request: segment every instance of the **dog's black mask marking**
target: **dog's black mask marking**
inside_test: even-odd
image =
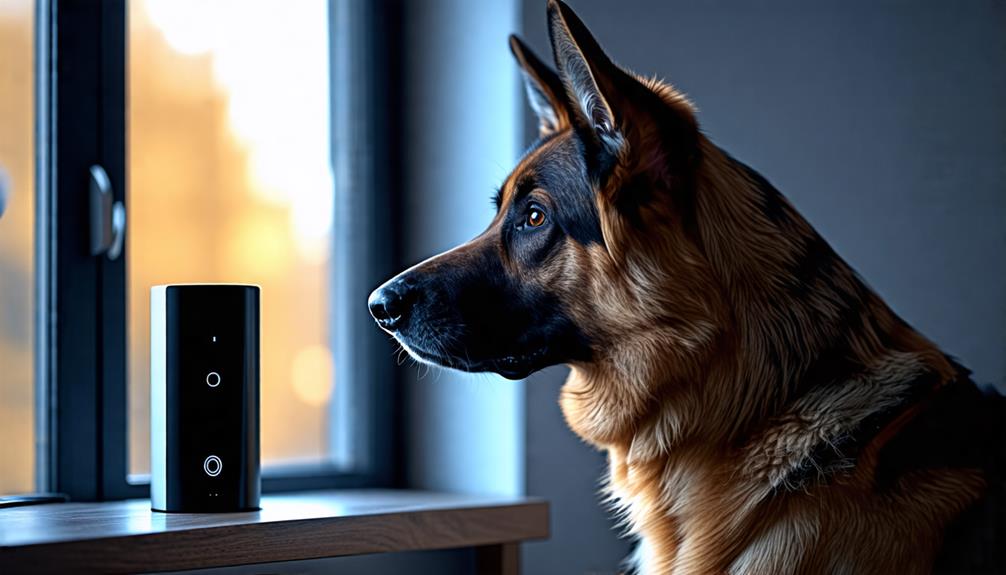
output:
[[[564,233],[582,245],[604,244],[597,207],[591,185],[589,181],[582,141],[572,133],[566,132],[539,139],[524,156],[533,158],[521,172],[527,176],[515,175],[514,200],[509,208],[512,216],[517,207],[516,217],[524,214],[519,211],[521,202],[535,189],[544,190],[553,202],[552,212],[553,222],[558,224]],[[494,201],[498,211],[502,206],[502,192],[498,191]]]
[[[499,210],[492,224],[485,232],[467,244],[415,266],[385,283],[371,295],[371,309],[377,319],[389,292],[400,296],[393,319],[378,322],[417,358],[435,364],[473,372],[493,372],[517,380],[547,366],[590,359],[589,339],[569,319],[559,298],[534,278],[536,271],[561,255],[558,250],[569,238],[582,245],[603,244],[598,215],[579,142],[572,133],[568,132],[538,141],[512,176],[509,197],[496,199]],[[537,228],[525,224],[531,209],[544,210],[546,222]]]

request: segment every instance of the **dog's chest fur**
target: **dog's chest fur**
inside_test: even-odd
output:
[[[716,448],[702,440],[674,442],[669,417],[650,416],[655,423],[635,423],[633,432],[621,440],[603,443],[609,457],[609,490],[611,501],[631,532],[641,539],[634,566],[641,573],[930,573],[948,523],[979,498],[984,486],[983,474],[975,467],[890,464],[902,455],[881,458],[882,451],[927,408],[924,403],[905,409],[896,408],[926,374],[913,358],[895,356],[863,376],[876,381],[855,380],[800,397],[740,445]],[[568,419],[584,416],[568,401],[562,405]],[[578,374],[574,372],[566,386],[576,387]],[[584,427],[570,419],[571,426],[583,435]],[[975,387],[969,381],[957,385]]]

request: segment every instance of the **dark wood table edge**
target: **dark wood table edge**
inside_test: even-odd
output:
[[[313,559],[388,552],[475,548],[479,573],[518,573],[519,543],[549,537],[549,507],[546,501],[527,500],[510,504],[450,507],[343,516],[321,517],[179,529],[167,531],[30,544],[0,546],[0,570],[6,575],[21,573],[132,573],[197,569]]]

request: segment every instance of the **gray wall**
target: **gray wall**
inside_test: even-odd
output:
[[[1006,73],[1006,3],[999,1],[936,2],[900,1],[719,1],[569,0],[614,59],[639,73],[659,75],[687,93],[700,109],[700,121],[710,138],[771,180],[885,299],[908,321],[974,370],[976,381],[996,384],[1006,392]],[[527,384],[527,491],[553,500],[553,537],[549,542],[529,545],[524,555],[527,573],[613,572],[626,548],[608,528],[611,522],[597,510],[596,481],[604,465],[603,456],[592,452],[565,429],[555,403],[563,370],[557,369],[533,377]],[[523,35],[541,54],[547,54],[544,0],[523,0]],[[528,119],[526,142],[535,128]]]

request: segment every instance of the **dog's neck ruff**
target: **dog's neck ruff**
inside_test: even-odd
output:
[[[920,404],[950,382],[945,381],[941,374],[920,361],[917,355],[908,353],[894,353],[846,381],[816,387],[794,400],[778,415],[769,419],[767,424],[745,445],[742,454],[753,477],[761,478],[768,492],[804,490],[816,484],[827,483],[856,467],[857,462],[869,447],[875,452],[881,445],[870,445],[875,441],[882,442],[897,430]]]
[[[639,556],[641,573],[772,572],[750,566],[783,549],[765,549],[768,544],[754,535],[765,525],[773,525],[768,516],[786,508],[788,501],[834,487],[871,493],[875,488],[879,454],[889,440],[947,389],[971,385],[965,374],[962,381],[944,378],[939,369],[927,364],[918,353],[898,352],[889,354],[846,380],[813,387],[786,403],[776,415],[768,418],[740,444],[709,445],[694,437],[686,441],[657,440],[660,424],[642,424],[631,438],[605,445],[609,454],[610,472],[608,487],[611,502],[630,531],[643,539]],[[933,513],[941,521],[947,521],[976,496],[981,480],[969,476],[955,479],[960,498]],[[815,535],[809,532],[786,544],[788,552],[804,553],[815,547]],[[636,442],[663,445],[644,454]],[[938,532],[929,530],[919,537],[938,541]],[[650,420],[670,422],[673,418],[653,414]],[[799,521],[813,526],[818,517],[803,517]]]

